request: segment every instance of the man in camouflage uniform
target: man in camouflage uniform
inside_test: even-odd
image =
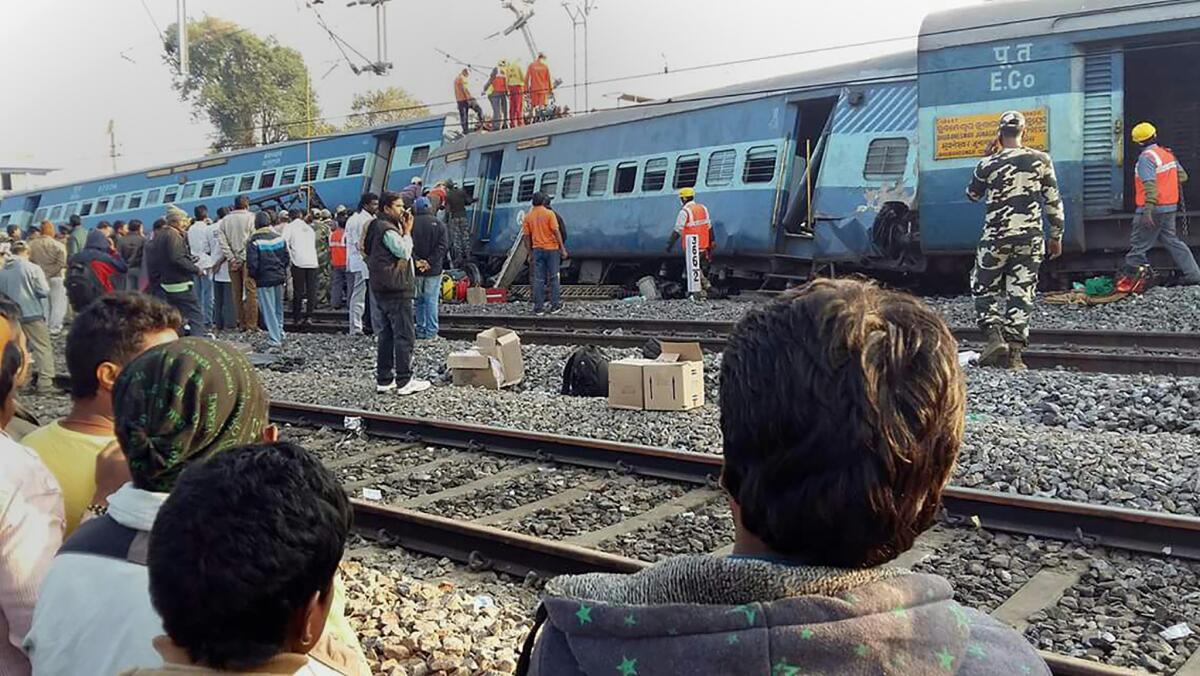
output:
[[[315,236],[318,261],[318,280],[317,305],[330,305],[330,294],[332,267],[330,250],[331,216],[328,210],[322,209],[316,215],[312,224]]]
[[[1045,253],[1052,259],[1061,255],[1064,226],[1064,211],[1051,158],[1047,153],[1021,146],[1025,120],[1021,112],[1009,111],[1001,116],[996,151],[979,162],[967,191],[969,200],[978,201],[986,196],[986,217],[971,278],[971,288],[979,324],[988,340],[978,364],[988,366],[1006,366],[1017,371],[1025,368],[1020,355],[1028,341],[1028,324],[1033,308],[1039,268]],[[1049,243],[1043,241],[1043,210],[1049,225]],[[998,297],[1003,292],[1006,296],[1006,310],[1001,313]]]

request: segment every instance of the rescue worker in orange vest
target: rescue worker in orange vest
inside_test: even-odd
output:
[[[471,95],[468,87],[469,69],[464,67],[454,82],[454,89],[462,132],[465,135],[469,133],[469,111],[474,110],[481,124],[484,118],[483,111],[475,98]]]
[[[508,93],[507,82],[507,63],[502,58],[491,72],[485,92],[491,104],[493,113],[491,125],[491,130],[500,130],[508,127],[506,114]]]
[[[524,125],[523,110],[523,105],[525,90],[525,72],[518,61],[514,60],[509,62],[506,70],[509,102],[509,127],[519,127]]]
[[[539,53],[536,60],[527,68],[526,83],[529,92],[531,108],[536,115],[538,109],[547,106],[549,95],[554,87],[544,53]]]
[[[331,266],[330,302],[333,309],[341,309],[344,305],[349,296],[347,269],[347,257],[345,237],[345,219],[335,219],[334,228],[330,233],[329,240],[329,246]]]
[[[685,259],[685,274],[686,276],[687,236],[697,235],[700,255],[699,266],[699,278],[701,289],[700,294],[689,294],[694,297],[705,298],[710,287],[708,272],[714,249],[714,241],[709,213],[706,207],[695,201],[695,190],[689,186],[679,190],[679,197],[682,205],[666,249],[668,254],[678,240],[682,240]]]
[[[1187,181],[1188,175],[1171,150],[1157,143],[1157,132],[1154,126],[1146,121],[1134,126],[1131,132],[1132,140],[1143,147],[1137,163],[1134,178],[1136,213],[1131,234],[1131,247],[1125,259],[1126,266],[1135,269],[1148,263],[1147,252],[1160,241],[1170,254],[1186,285],[1200,285],[1200,269],[1189,247],[1176,233],[1176,222],[1180,202],[1181,184]]]

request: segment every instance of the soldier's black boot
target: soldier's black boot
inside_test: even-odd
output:
[[[986,336],[987,342],[977,363],[981,366],[1008,366],[1009,346],[1004,340],[999,327],[987,329]]]
[[[1008,366],[1009,370],[1019,371],[1028,370],[1024,362],[1021,355],[1024,347],[1021,343],[1008,343],[1008,350],[1009,359]]]

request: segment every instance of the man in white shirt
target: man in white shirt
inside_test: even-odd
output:
[[[362,195],[357,211],[347,221],[344,238],[347,254],[347,271],[352,276],[349,306],[350,335],[361,335],[363,331],[363,316],[368,298],[371,305],[371,316],[372,326],[377,334],[379,330],[380,315],[377,309],[375,296],[368,290],[369,273],[363,253],[363,244],[367,227],[375,218],[379,204],[378,196],[369,192]]]
[[[291,273],[293,285],[292,302],[293,322],[297,324],[310,323],[316,303],[318,262],[315,231],[304,219],[304,212],[299,209],[290,209],[289,214],[291,221],[284,225],[281,234],[286,244],[291,262]],[[301,315],[303,297],[307,299],[304,316]]]
[[[195,287],[205,331],[210,331],[213,325],[214,290],[212,272],[213,274],[214,259],[212,247],[213,231],[217,228],[208,217],[208,211],[206,205],[200,205],[194,208],[194,219],[187,232],[187,238],[190,251],[196,262],[199,271],[194,277]]]

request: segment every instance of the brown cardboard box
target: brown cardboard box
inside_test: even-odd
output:
[[[645,407],[643,384],[643,370],[645,365],[657,363],[655,361],[641,358],[627,358],[610,362],[608,366],[608,405],[613,408],[639,410]]]
[[[487,356],[474,349],[467,349],[469,350],[453,352],[448,355],[447,361],[447,365],[451,370],[462,369],[484,369],[489,368],[489,361]]]
[[[476,337],[475,349],[481,353],[498,359],[501,364],[503,377],[502,382],[505,387],[519,383],[523,378],[523,360],[520,341],[518,334],[510,329],[495,327],[478,333]]]
[[[468,287],[466,297],[466,302],[471,305],[483,305],[487,303],[487,292],[485,288],[481,287]]]
[[[662,342],[662,354],[655,360],[633,358],[614,361],[609,364],[609,405],[614,408],[672,411],[688,410],[704,405],[703,355],[698,343],[684,343]]]
[[[453,368],[452,373],[452,382],[454,386],[465,386],[482,387],[496,391],[502,387],[504,378],[502,368],[498,359],[479,355],[487,365],[483,368]]]

